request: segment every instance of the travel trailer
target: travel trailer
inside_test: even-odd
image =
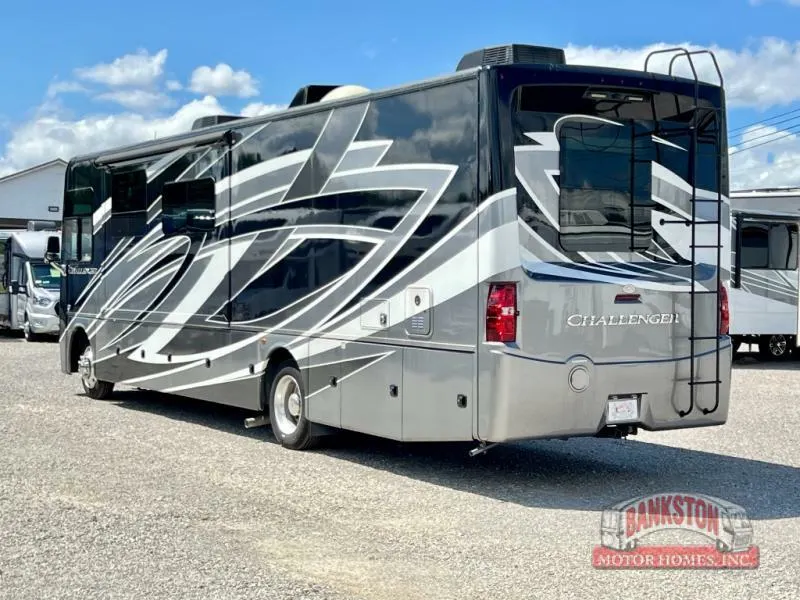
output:
[[[302,88],[286,110],[251,119],[226,116],[201,120],[186,134],[72,158],[65,179],[63,249],[54,237],[48,250],[62,253],[64,314],[60,345],[62,371],[78,374],[87,395],[104,399],[117,383],[251,409],[246,426],[269,425],[286,448],[306,449],[324,435],[343,429],[404,441],[475,441],[474,455],[497,443],[522,439],[628,435],[638,431],[719,425],[727,420],[730,385],[727,289],[730,247],[724,87],[672,74],[675,58],[694,69],[698,53],[671,50],[668,74],[656,74],[647,62],[642,71],[570,65],[561,49],[510,45],[465,54],[453,74],[377,92],[357,86],[312,85]]]
[[[757,347],[762,359],[785,359],[795,354],[798,342],[798,226],[800,222],[800,188],[773,188],[735,191],[731,193],[732,265],[730,300],[730,332],[735,353],[743,344]]]
[[[61,329],[57,312],[60,295],[60,271],[45,262],[45,251],[48,238],[60,235],[54,223],[31,221],[27,230],[10,230],[0,231],[0,329],[22,331],[27,341],[33,341],[44,335],[57,336]]]

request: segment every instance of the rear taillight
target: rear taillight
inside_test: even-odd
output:
[[[722,335],[727,335],[729,330],[730,317],[728,295],[727,290],[724,285],[720,283],[719,293],[720,321],[720,329],[719,333]]]
[[[486,315],[486,340],[497,342],[512,342],[516,341],[517,317],[516,283],[490,283]]]

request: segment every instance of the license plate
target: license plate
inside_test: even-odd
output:
[[[606,421],[610,424],[634,421],[639,421],[639,408],[638,397],[634,396],[635,397],[617,398],[609,399],[607,406],[607,417]]]

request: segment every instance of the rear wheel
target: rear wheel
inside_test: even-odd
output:
[[[761,336],[759,343],[759,354],[763,359],[774,360],[782,360],[787,358],[790,354],[791,348],[788,336],[779,334]]]
[[[318,439],[310,434],[310,424],[306,418],[305,391],[303,387],[301,374],[292,361],[286,361],[278,366],[273,376],[268,377],[269,387],[268,393],[270,420],[274,434],[283,447],[295,450],[301,450],[313,447]]]
[[[113,382],[98,380],[95,373],[95,368],[93,358],[93,352],[91,345],[87,345],[80,357],[78,362],[82,385],[85,392],[88,396],[94,399],[105,399],[109,397],[113,391],[114,386]]]

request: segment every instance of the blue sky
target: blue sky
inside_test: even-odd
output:
[[[509,2],[408,0],[394,4],[362,0],[283,2],[244,0],[226,3],[197,0],[191,3],[142,0],[132,3],[44,0],[37,3],[13,3],[3,9],[3,34],[0,38],[0,69],[7,83],[0,97],[0,175],[50,158],[174,132],[194,115],[219,109],[252,114],[289,101],[298,88],[308,83],[357,83],[374,89],[452,71],[462,54],[478,47],[511,41],[564,47],[582,62],[638,66],[647,48],[658,43],[712,46],[720,53],[731,99],[730,130],[800,107],[800,0],[616,0],[611,4],[574,0],[518,0]],[[756,185],[800,185],[800,140],[762,127],[750,136],[772,134],[777,144],[739,153],[731,166],[746,173],[741,183]],[[800,125],[800,111],[796,121],[788,121],[777,128]]]

